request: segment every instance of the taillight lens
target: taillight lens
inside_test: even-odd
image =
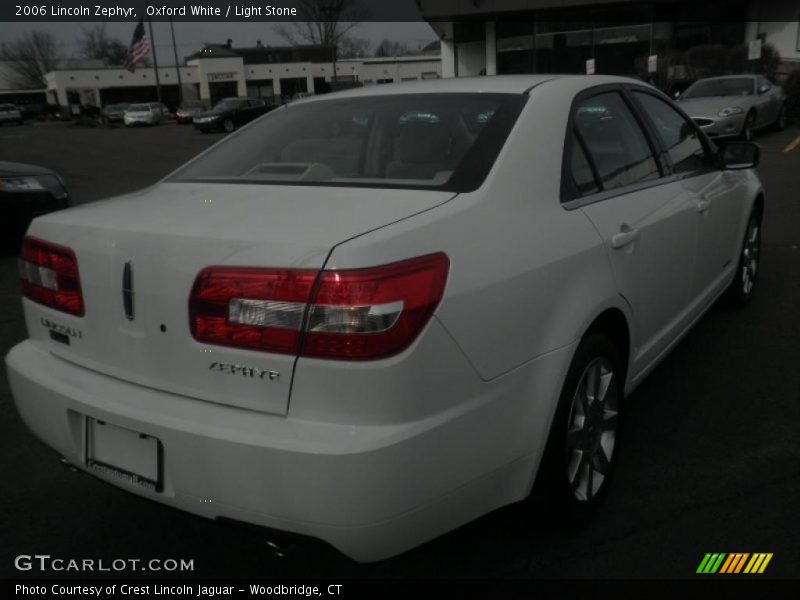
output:
[[[71,249],[28,236],[24,238],[18,263],[23,296],[42,305],[77,316],[84,316],[84,308],[77,261],[74,253]]]
[[[206,268],[197,277],[190,301],[190,328],[197,341],[242,348],[323,358],[362,360],[382,358],[400,352],[414,340],[428,321],[442,297],[449,267],[448,257],[440,253],[379,267],[349,270],[324,271],[213,267]]]
[[[199,274],[194,285],[189,305],[191,331],[196,340],[213,344],[282,353],[296,353],[299,342],[303,318],[318,270],[284,270],[253,268],[208,267]]]

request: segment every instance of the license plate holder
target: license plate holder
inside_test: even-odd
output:
[[[86,465],[89,469],[106,477],[111,477],[151,491],[159,492],[163,491],[163,447],[160,440],[150,435],[114,425],[102,420],[86,417]]]

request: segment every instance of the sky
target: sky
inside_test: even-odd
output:
[[[265,45],[286,45],[285,41],[275,32],[276,24],[268,22],[227,22],[223,23],[191,22],[174,22],[179,60],[191,54],[206,42],[224,43],[229,38],[233,40],[233,46],[255,46],[258,39]],[[351,32],[352,36],[367,39],[371,42],[373,50],[383,39],[406,42],[413,51],[437,39],[431,27],[425,21],[415,22],[366,22],[358,24]],[[78,55],[77,39],[81,36],[83,30],[95,26],[97,23],[0,22],[0,40],[11,41],[23,33],[35,30],[45,30],[51,32],[61,44],[65,56]],[[159,64],[168,65],[174,64],[169,25],[165,22],[153,22],[153,30]],[[106,24],[106,31],[110,36],[119,38],[126,47],[129,43],[135,26],[134,22],[115,22]]]

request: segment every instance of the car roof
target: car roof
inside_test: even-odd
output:
[[[740,79],[742,78],[753,79],[760,76],[756,74],[744,74],[736,74],[720,76],[711,77],[699,79],[696,81],[724,80],[722,79]]]
[[[388,84],[379,84],[350,89],[329,94],[308,97],[296,100],[291,104],[319,101],[326,99],[421,93],[494,93],[523,94],[535,86],[548,82],[566,79],[586,79],[587,87],[611,83],[632,83],[648,85],[641,80],[625,77],[600,75],[546,74],[535,75],[509,75],[445,78],[424,80],[419,80]]]

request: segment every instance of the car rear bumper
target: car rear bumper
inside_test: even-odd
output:
[[[28,340],[14,347],[5,359],[11,388],[21,418],[38,437],[82,470],[86,470],[85,430],[88,417],[158,438],[163,446],[163,488],[160,493],[91,470],[91,474],[138,495],[209,518],[227,518],[321,539],[358,561],[381,560],[414,547],[494,509],[527,496],[552,416],[551,388],[559,388],[573,346],[552,352],[490,384],[482,383],[481,392],[455,409],[419,420],[392,425],[335,424],[264,414],[158,391],[100,374],[54,356],[38,342]]]
[[[222,126],[221,122],[215,122],[205,123],[199,124],[195,122],[193,124],[195,128],[203,132],[220,131],[222,130]]]
[[[126,126],[135,125],[153,125],[156,123],[156,119],[152,118],[133,118],[127,117],[122,120]]]

